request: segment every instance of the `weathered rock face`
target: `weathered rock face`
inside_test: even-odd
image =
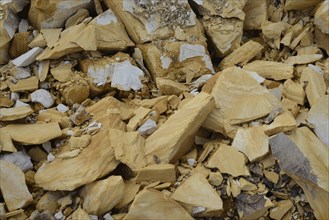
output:
[[[67,18],[68,18],[78,11],[79,9],[84,8],[90,8],[92,4],[92,0],[77,0],[68,2],[63,0],[58,1],[46,0],[31,0],[31,9],[29,12],[29,22],[35,27],[39,30],[43,28],[47,29],[64,27],[65,22]]]

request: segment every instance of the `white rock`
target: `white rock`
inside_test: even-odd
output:
[[[91,220],[98,220],[98,216],[94,215],[89,215]]]
[[[253,71],[243,70],[252,77],[259,83],[261,84],[262,83],[265,81],[265,78],[264,78],[255,72]]]
[[[31,101],[33,102],[37,102],[42,104],[45,108],[49,108],[50,107],[54,104],[54,100],[52,96],[47,90],[43,89],[39,89],[35,91],[31,94]]]
[[[97,86],[101,86],[105,84],[107,82],[108,78],[111,78],[113,74],[114,69],[114,65],[110,64],[106,64],[106,65],[99,67],[95,67],[91,65],[88,69],[88,75],[93,79],[93,83],[97,85]]]
[[[114,218],[110,215],[112,214],[108,213],[104,215],[103,218],[105,220],[114,220]]]
[[[16,79],[23,79],[27,78],[31,76],[30,69],[28,68],[15,67],[11,69],[11,71],[13,75]]]
[[[94,21],[98,24],[103,25],[107,25],[113,22],[114,23],[118,22],[117,21],[117,17],[114,14],[111,9],[108,9],[108,10],[96,17]]]
[[[25,32],[29,31],[28,30],[29,25],[27,20],[26,19],[22,19],[19,24],[18,32],[20,33]]]
[[[128,91],[132,89],[136,91],[142,88],[141,78],[144,76],[144,72],[137,67],[132,65],[129,60],[125,61],[120,63],[115,64],[114,69],[113,77],[112,78],[111,87],[118,88],[119,90]]]
[[[27,52],[16,58],[17,59],[12,60],[12,62],[15,66],[22,67],[27,66],[34,62],[35,61],[37,56],[43,51],[43,48],[38,47],[34,47],[36,48],[33,48]]]
[[[142,126],[138,128],[138,133],[139,131],[142,136],[146,136],[151,134],[157,129],[157,125],[155,121],[151,119],[148,119]]]
[[[203,75],[193,82],[192,83],[191,87],[192,89],[199,88],[205,84],[206,84],[207,81],[211,79],[209,78],[212,78],[213,75],[211,74],[205,74],[207,75]]]
[[[12,101],[16,101],[20,99],[20,97],[19,93],[13,92],[11,94],[11,99]]]
[[[67,112],[69,109],[70,108],[62,104],[60,104],[55,108],[60,112]]]
[[[2,160],[13,163],[15,165],[21,169],[24,172],[28,171],[33,169],[33,164],[32,164],[30,156],[25,153],[26,152],[20,151],[18,152],[8,154],[4,154],[0,156],[0,160]]]
[[[194,166],[196,164],[196,160],[194,158],[190,158],[188,159],[187,160],[187,161],[189,165],[190,166]]]
[[[206,50],[204,46],[203,45],[183,44],[180,46],[180,50],[179,61],[181,62],[185,60],[190,58],[195,57],[201,56],[203,59],[207,68],[213,73],[215,73],[211,60],[209,56],[206,52]]]
[[[192,207],[192,213],[193,215],[204,212],[206,209],[207,208],[199,206],[196,206]]]
[[[28,106],[30,105],[19,100],[16,100],[14,107],[27,106]]]
[[[167,69],[168,69],[171,63],[172,63],[172,59],[170,57],[163,55],[161,55],[160,59],[162,64],[162,68]]]
[[[52,153],[49,153],[47,157],[47,161],[51,162],[52,161],[56,158],[55,157]]]
[[[65,219],[63,214],[62,211],[58,211],[57,214],[56,212],[54,216],[56,220],[60,220]]]

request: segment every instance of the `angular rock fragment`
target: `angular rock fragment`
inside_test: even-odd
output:
[[[29,65],[35,61],[37,56],[43,51],[43,49],[39,47],[35,47],[33,48],[27,52],[16,58],[17,59],[12,60],[12,63],[16,66],[20,67],[24,67]]]
[[[83,9],[80,9],[74,14],[66,20],[65,24],[65,28],[72,27],[70,26],[76,25],[80,23],[89,16],[89,11],[87,9],[81,8]]]
[[[301,84],[293,82],[291,79],[289,79],[285,81],[283,85],[283,95],[287,98],[301,105],[303,105],[305,100],[305,92]]]
[[[216,152],[212,155],[210,157],[207,163],[207,167],[211,168],[215,168],[219,169],[221,173],[226,173],[231,175],[235,177],[243,175],[247,176],[250,175],[248,169],[245,164],[247,162],[245,156],[241,153],[235,148],[224,144],[222,144]]]
[[[25,178],[23,172],[16,166],[9,162],[2,160],[0,162],[0,176],[1,184],[0,186],[2,195],[5,201],[7,207],[9,211],[13,211],[24,207],[31,203],[33,198],[28,189],[25,182]]]
[[[192,137],[199,128],[209,113],[213,108],[214,103],[212,98],[213,97],[205,93],[201,92],[189,101],[180,109],[175,113],[158,129],[150,136],[146,139],[145,148],[145,153],[146,159],[148,164],[155,164],[154,157],[156,157],[162,163],[166,163],[178,161],[177,160],[186,153],[187,153],[194,141]],[[171,133],[174,128],[176,131],[175,133]]]
[[[173,219],[191,220],[193,219],[187,211],[175,201],[169,197],[158,191],[150,189],[145,189],[136,195],[135,199],[130,208],[128,213],[125,217],[125,220],[145,219],[146,220],[161,219],[165,218],[175,220]]]
[[[270,209],[270,217],[273,219],[277,220],[281,220],[286,213],[293,207],[293,203],[289,200],[281,200],[283,201],[279,201],[276,205],[276,207]]]
[[[63,27],[67,18],[68,18],[81,8],[86,8],[91,7],[92,0],[77,0],[70,2],[63,0],[56,1],[46,0],[47,1],[41,0],[31,0],[31,8],[28,15],[29,21],[32,25],[38,29],[47,28],[49,29],[54,28],[58,28]]]
[[[257,60],[247,64],[242,68],[244,69],[255,72],[261,76],[265,78],[277,80],[280,80],[293,78],[293,74],[294,70],[293,66],[283,63],[268,61]]]
[[[239,215],[241,219],[257,219],[263,215],[269,208],[274,206],[270,199],[263,195],[258,194],[250,195],[244,194],[240,194],[237,198],[237,206]]]
[[[225,70],[218,76],[211,92],[215,100],[216,107],[209,115],[203,125],[203,127],[219,132],[225,133],[231,135],[232,130],[231,125],[242,123],[263,117],[269,114],[275,106],[279,106],[278,100],[266,89],[260,85],[257,81],[244,71],[236,67],[232,67]]]
[[[17,150],[14,145],[11,137],[9,132],[4,128],[0,128],[0,152],[4,151],[7,152],[16,152]]]
[[[191,215],[196,216],[205,216],[209,217],[214,216],[220,216],[223,211],[223,204],[221,198],[213,188],[208,182],[204,175],[200,174],[201,173],[196,173],[183,182],[175,191],[170,197],[177,201],[189,211]],[[197,213],[193,214],[193,208],[197,207],[203,207],[204,211]]]
[[[321,59],[324,56],[321,54],[307,54],[305,55],[301,55],[287,57],[289,58],[284,62],[290,65],[300,64],[304,64],[313,63]]]
[[[0,108],[0,121],[11,121],[23,118],[33,113],[34,112],[31,108],[30,106],[19,106],[21,107],[7,108]]]
[[[269,151],[268,136],[265,134],[264,129],[261,125],[256,127],[243,128],[239,128],[235,137],[232,143],[232,147],[236,148],[241,152],[245,154],[251,162],[252,162],[262,157],[268,153]]]
[[[11,92],[20,92],[33,91],[37,89],[38,89],[38,82],[39,82],[37,77],[33,76],[28,78],[19,80],[15,84],[8,80],[6,82]]]
[[[306,96],[310,105],[312,106],[316,103],[318,99],[325,95],[326,91],[326,86],[323,75],[322,74],[315,71],[309,67],[306,67],[302,72],[300,79],[300,83],[302,83],[306,84],[305,90]]]
[[[270,139],[270,144],[273,155],[279,162],[280,168],[291,177],[302,187],[307,199],[314,211],[316,218],[321,219],[325,219],[329,217],[328,205],[329,191],[329,174],[329,164],[327,157],[329,154],[329,148],[324,144],[306,127],[301,127],[294,130],[289,136],[282,133],[279,134]]]
[[[136,183],[139,183],[145,181],[152,182],[156,181],[165,182],[175,182],[176,180],[176,169],[174,165],[170,164],[153,164],[155,165],[150,165],[140,170],[139,171],[136,178]]]
[[[116,129],[110,129],[108,136],[110,145],[114,150],[115,158],[125,164],[129,167],[134,171],[137,171],[146,166],[146,161],[144,155],[144,151],[145,139],[141,136],[140,136],[139,132],[124,132],[120,130]]]
[[[121,176],[110,176],[109,178],[102,180],[96,181],[83,187],[80,194],[84,200],[82,205],[84,210],[91,214],[99,216],[104,214],[112,209],[116,205],[120,202],[124,195],[125,186],[123,180]]]
[[[262,22],[266,21],[268,18],[268,2],[265,0],[248,0],[243,10],[245,14],[244,26],[244,30],[260,30]]]
[[[1,161],[5,161],[13,164],[20,168],[23,172],[26,172],[33,169],[33,164],[32,164],[30,156],[25,153],[27,152],[20,151],[19,152],[15,152],[10,154],[4,154],[0,155],[0,159]]]
[[[42,123],[38,124],[11,124],[2,129],[9,133],[12,139],[13,140],[25,145],[41,144],[45,142],[53,139],[58,137],[62,135],[62,132],[58,124],[59,123]]]
[[[319,139],[329,147],[329,135],[328,137],[329,131],[329,125],[328,127],[329,121],[329,111],[328,113],[329,105],[329,96],[325,95],[318,99],[316,103],[312,106],[309,112],[308,111],[307,121],[314,125],[314,130]]]
[[[182,93],[189,90],[187,86],[184,85],[173,80],[168,79],[159,77],[156,77],[156,83],[162,95],[175,95],[179,96]]]
[[[119,113],[115,114],[107,113],[108,109],[118,108],[124,104],[112,97],[105,97],[87,110],[96,117],[92,118],[101,124],[101,128],[96,134],[92,136],[90,144],[82,150],[80,154],[73,158],[65,159],[56,158],[51,163],[47,163],[39,168],[35,176],[36,183],[42,188],[50,190],[73,190],[81,186],[92,182],[106,175],[110,172],[114,170],[119,163],[115,158],[113,148],[109,147],[109,141],[107,137],[108,133],[108,129],[112,128],[117,129],[124,129]]]
[[[263,48],[264,47],[260,44],[254,41],[251,40],[249,41],[233,51],[233,52],[226,56],[221,62],[219,66],[220,69],[223,70],[229,67],[233,66],[237,64],[242,65],[244,65],[260,52]]]
[[[137,131],[143,136],[151,135],[157,128],[157,125],[155,121],[151,119],[148,119],[143,125],[139,127]]]
[[[47,108],[51,107],[54,103],[54,100],[51,94],[51,93],[44,89],[39,89],[31,93],[31,101],[33,102],[37,102],[41,104],[46,108]]]
[[[282,114],[278,115],[270,125],[266,126],[264,131],[266,135],[270,136],[281,132],[285,132],[290,131],[297,127],[297,124],[295,119],[291,114],[290,112],[283,112]]]
[[[60,36],[60,34],[62,30],[61,28],[56,28],[58,29],[41,29],[40,32],[42,33],[43,37],[46,42],[48,47],[52,49],[58,40]]]
[[[23,32],[19,33],[16,33],[13,38],[9,49],[9,53],[10,57],[15,58],[25,53],[29,50],[28,46],[29,42],[30,32]]]

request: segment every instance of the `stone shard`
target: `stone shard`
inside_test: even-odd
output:
[[[11,121],[23,118],[33,113],[34,112],[31,108],[30,106],[19,106],[21,107],[7,108],[0,108],[0,121]]]
[[[137,132],[126,132],[116,129],[110,129],[108,136],[110,145],[114,150],[115,158],[119,161],[125,164],[129,167],[134,171],[137,171],[146,166],[146,161],[144,155],[144,151],[145,139]]]
[[[142,219],[146,220],[161,219],[165,218],[169,220],[170,219],[192,220],[193,219],[187,211],[171,198],[158,191],[150,189],[145,189],[138,193],[127,214],[124,219],[127,220],[131,220]]]
[[[231,134],[233,130],[230,126],[237,124],[246,122],[266,116],[271,112],[273,108],[279,105],[278,100],[266,89],[260,85],[257,81],[244,71],[241,68],[233,67],[225,70],[218,76],[211,92],[215,100],[216,107],[209,115],[203,125],[203,127],[219,132],[225,133],[233,137],[235,136]]]
[[[266,155],[269,151],[268,136],[264,133],[264,129],[261,125],[256,127],[243,128],[239,128],[235,137],[232,143],[232,146],[236,148],[241,152],[245,154],[251,162],[252,162]]]
[[[169,163],[175,162],[189,150],[193,143],[194,139],[192,138],[203,122],[211,110],[213,109],[214,103],[211,95],[201,92],[189,101],[180,109],[170,117],[169,117],[167,121],[150,136],[146,139],[145,148],[145,153],[148,164],[155,164],[154,157],[157,157],[160,163]],[[171,132],[174,128],[176,132]]]
[[[328,113],[329,105],[329,96],[325,95],[318,99],[316,103],[312,106],[309,112],[308,111],[307,121],[314,125],[314,130],[319,139],[329,147],[329,135],[328,137],[329,131],[329,111]]]
[[[0,163],[0,179],[1,183],[0,186],[2,195],[5,201],[7,207],[9,211],[13,211],[17,209],[23,208],[31,203],[33,198],[28,189],[25,182],[25,177],[23,172],[16,166],[9,162],[1,160]]]
[[[207,167],[211,168],[215,168],[219,169],[221,173],[226,173],[235,177],[244,175],[246,176],[250,175],[249,171],[245,164],[246,164],[247,160],[246,157],[235,148],[224,144],[221,144],[218,150],[212,155],[210,157],[207,163]]]
[[[12,139],[13,140],[25,145],[29,145],[40,144],[58,137],[62,135],[62,132],[58,124],[59,123],[41,123],[39,124],[11,124],[7,126],[4,128],[10,135]]]
[[[62,29],[60,28],[56,28],[58,29],[41,29],[40,32],[42,33],[43,37],[46,42],[48,47],[52,49],[58,40],[60,36]]]
[[[235,65],[237,64],[242,65],[244,65],[254,57],[263,49],[262,45],[252,40],[249,41],[233,51],[233,52],[228,55],[220,62],[219,67],[222,70]]]
[[[157,181],[164,182],[172,182],[172,183],[176,181],[176,169],[174,165],[170,164],[153,164],[155,165],[150,165],[146,167],[141,169],[138,173],[136,178],[136,182],[139,183],[144,181],[153,182]]]
[[[277,80],[280,80],[293,78],[293,74],[294,70],[293,66],[284,63],[269,61],[257,60],[250,63],[246,64],[243,68],[247,70],[256,72],[256,73],[265,78]]]
[[[242,220],[251,220],[260,218],[269,208],[274,206],[270,199],[263,195],[258,194],[250,195],[245,194],[241,194],[237,196],[237,206],[239,215]]]
[[[243,10],[245,14],[244,27],[245,30],[260,30],[262,22],[266,21],[268,18],[268,4],[266,0],[248,0]]]
[[[175,191],[170,197],[177,201],[189,211],[191,215],[196,216],[204,217],[219,216],[223,213],[223,203],[220,197],[217,193],[215,189],[209,184],[205,176],[199,173],[196,173],[183,182]],[[193,214],[193,208],[200,207],[205,208],[205,211],[199,213]]]
[[[9,162],[15,165],[20,168],[23,172],[26,172],[33,169],[33,165],[31,161],[31,157],[28,155],[23,151],[18,151],[20,152],[16,152],[9,154],[1,154],[0,156],[0,160],[3,161]]]
[[[124,195],[125,187],[123,180],[121,176],[111,176],[106,179],[93,182],[83,187],[80,194],[84,200],[82,205],[84,210],[85,210],[90,214],[100,216],[111,210],[112,208],[120,202]]]
[[[302,187],[307,199],[314,211],[316,218],[321,219],[327,219],[329,216],[328,205],[329,207],[329,163],[328,159],[329,152],[329,148],[324,144],[306,127],[301,127],[296,129],[289,135],[281,133],[275,136],[270,139],[270,144],[273,155],[278,161],[281,169],[290,176]]]
[[[59,207],[59,205],[57,201],[63,196],[62,193],[58,192],[48,191],[42,196],[36,205],[37,210],[41,212],[46,210],[50,212],[51,214],[55,214],[57,210]]]
[[[297,124],[295,119],[291,114],[290,112],[283,112],[282,114],[278,115],[270,125],[266,126],[264,131],[266,135],[271,136],[278,133],[283,132],[291,131],[297,127]]]
[[[17,59],[12,60],[12,63],[16,66],[20,67],[24,67],[29,65],[35,61],[37,56],[43,51],[43,48],[37,47],[32,48],[32,49],[16,58]]]
[[[303,105],[305,100],[305,92],[301,84],[294,82],[290,79],[289,79],[285,81],[283,85],[283,95],[287,98],[301,105]]]
[[[120,113],[107,113],[107,109],[119,108],[125,105],[112,97],[105,97],[87,110],[96,116],[92,118],[101,124],[101,128],[96,134],[92,136],[90,144],[85,148],[81,152],[79,155],[73,158],[65,159],[55,158],[55,160],[40,167],[35,176],[36,183],[41,187],[48,190],[73,190],[83,185],[90,183],[114,170],[119,163],[115,158],[113,148],[109,147],[108,130],[111,128],[124,130],[124,126],[120,118]]]
[[[72,15],[77,11],[82,8],[87,8],[91,7],[93,0],[77,0],[68,2],[64,0],[55,1],[47,0],[31,0],[31,8],[29,11],[28,17],[30,24],[39,30],[43,28],[46,29],[59,28],[64,27],[65,21]]]
[[[4,151],[7,152],[17,152],[17,150],[14,145],[11,137],[9,132],[4,128],[0,128],[0,152]]]
[[[186,86],[173,80],[159,77],[156,77],[156,83],[162,95],[175,95],[179,96],[180,94],[189,90],[190,89]]]
[[[322,74],[315,71],[309,67],[306,67],[302,72],[300,79],[300,83],[306,83],[305,92],[309,103],[312,107],[317,101],[317,100],[326,94],[326,90],[327,88]]]

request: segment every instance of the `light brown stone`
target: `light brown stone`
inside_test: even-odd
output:
[[[9,211],[13,211],[17,209],[23,208],[31,203],[33,199],[26,185],[24,173],[18,167],[11,163],[1,160],[0,163],[0,178],[1,184],[0,186],[2,195]]]
[[[83,209],[87,211],[90,215],[91,214],[99,216],[104,214],[109,211],[116,205],[120,202],[124,195],[125,190],[125,186],[123,180],[121,176],[110,176],[109,178],[102,180],[96,181],[83,187],[81,191],[81,195],[84,200],[83,203]]]
[[[146,167],[141,169],[138,173],[136,179],[136,183],[139,183],[145,181],[152,182],[156,181],[165,182],[175,182],[176,180],[176,170],[175,165],[169,164],[153,164],[155,165],[150,165]]]

